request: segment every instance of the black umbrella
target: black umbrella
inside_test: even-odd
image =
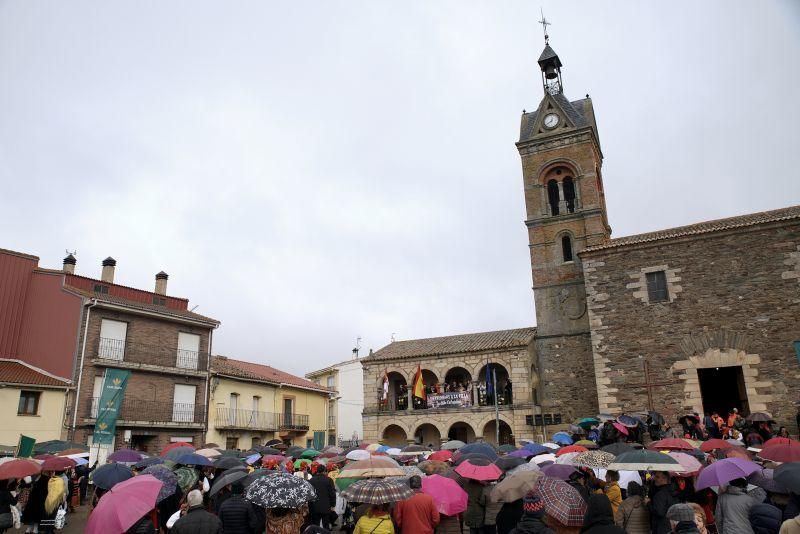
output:
[[[507,471],[516,467],[523,464],[527,463],[523,458],[513,457],[501,457],[494,462],[497,467],[504,471]]]
[[[755,472],[748,478],[748,482],[762,488],[771,493],[775,493],[786,494],[790,493],[789,489],[779,482],[774,479],[774,469],[763,469],[765,470]]]
[[[243,467],[242,462],[238,458],[223,456],[213,463],[215,468],[224,470],[239,467]]]
[[[661,425],[665,424],[665,420],[663,416],[659,413],[651,410],[647,412],[647,413],[651,421],[650,425],[651,424],[656,425]]]
[[[296,446],[291,446],[286,450],[285,454],[286,456],[290,456],[293,458],[299,458],[300,456],[306,449],[302,447]]]
[[[700,422],[699,417],[693,414],[687,414],[682,416],[681,416],[678,421],[682,426],[688,426],[687,420],[692,420],[694,424],[696,424]]]
[[[236,450],[224,450],[226,451],[222,451],[221,456],[224,457],[240,458],[242,457],[242,453],[240,451]]]
[[[775,423],[775,422],[770,414],[762,412],[756,412],[747,416],[746,420],[752,422],[768,422]]]
[[[139,470],[153,465],[157,465],[164,464],[165,460],[159,457],[148,457],[134,464],[133,468]]]
[[[470,453],[468,454],[459,454],[457,458],[454,462],[455,465],[458,465],[467,460],[478,460],[482,461],[484,460],[489,463],[492,463],[492,460],[487,456],[481,453]],[[486,465],[485,463],[481,465]]]
[[[248,486],[244,496],[248,501],[265,508],[297,508],[308,502],[316,499],[316,493],[311,484],[303,479],[288,473],[277,473],[271,476],[263,476],[258,478]]]
[[[273,446],[277,444],[282,444],[283,442],[279,439],[273,439],[271,440],[270,440],[265,443],[265,446]]]
[[[796,494],[800,494],[800,463],[785,463],[774,469],[773,479]]]
[[[132,470],[123,464],[114,463],[99,466],[92,475],[92,481],[95,486],[102,489],[108,490],[118,483],[133,477]]]
[[[612,444],[604,446],[600,450],[617,456],[624,453],[628,452],[632,452],[634,449],[626,443],[621,442],[617,442]]]
[[[225,471],[225,473],[216,479],[209,492],[209,495],[212,496],[228,485],[244,479],[249,474],[244,470],[233,469]]]
[[[262,447],[260,453],[263,455],[281,455],[281,451],[278,449],[271,447]]]

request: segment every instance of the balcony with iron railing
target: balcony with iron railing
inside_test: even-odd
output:
[[[191,403],[173,403],[125,398],[122,402],[118,419],[118,424],[133,423],[149,424],[156,423],[163,424],[167,426],[187,427],[203,424],[206,410],[204,405]],[[88,419],[96,419],[99,408],[99,398],[95,397],[89,399],[88,414]]]
[[[294,430],[307,431],[309,428],[309,416],[304,414],[284,413],[279,415],[279,430]]]
[[[202,371],[207,368],[208,356],[206,352],[193,351],[162,345],[154,345],[101,337],[99,341],[96,356],[97,360],[108,362],[123,362],[127,363],[181,369],[191,371]]]
[[[280,414],[249,410],[243,410],[233,409],[223,406],[217,406],[215,425],[217,429],[246,429],[262,431],[274,431],[278,430],[278,422],[280,418]]]
[[[336,428],[336,416],[334,415],[329,415],[328,418],[328,429],[331,430]]]

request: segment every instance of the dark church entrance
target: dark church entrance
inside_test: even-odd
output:
[[[741,366],[724,367],[697,369],[699,379],[704,411],[709,414],[715,411],[724,418],[732,408],[737,408],[742,415],[749,415],[749,409],[743,373]]]

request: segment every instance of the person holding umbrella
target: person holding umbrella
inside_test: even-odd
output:
[[[251,534],[259,531],[260,522],[254,510],[252,505],[243,498],[244,487],[241,482],[235,482],[229,486],[230,488],[230,497],[224,501],[219,510],[218,516],[222,524],[223,530],[225,534]]]
[[[410,532],[422,534],[433,534],[440,521],[440,516],[435,503],[433,497],[422,492],[422,480],[420,476],[414,475],[409,478],[409,486],[414,492],[414,496],[407,500],[398,502],[395,507],[393,517],[398,528]]]
[[[176,521],[171,530],[171,534],[223,534],[223,529],[222,524],[219,518],[203,509],[203,495],[201,491],[195,489],[188,493],[186,502],[187,508],[185,515]]]
[[[334,513],[336,501],[336,492],[333,480],[326,475],[326,466],[314,461],[310,467],[311,477],[309,482],[316,492],[316,499],[310,504],[311,518],[312,524],[329,529],[331,524],[330,517]]]

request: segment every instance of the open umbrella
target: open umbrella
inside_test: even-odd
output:
[[[170,451],[177,448],[191,448],[193,453],[195,449],[191,443],[185,442],[175,442],[167,445],[161,450],[161,456],[163,457]]]
[[[574,474],[579,472],[574,466],[561,464],[551,464],[541,468],[541,473],[549,477],[566,481]]]
[[[586,509],[586,503],[578,492],[571,486],[564,481],[543,476],[538,478],[531,492],[539,496],[544,503],[545,514],[566,526],[582,526]]]
[[[460,453],[454,456],[454,465],[459,465],[464,462],[468,460],[476,460],[482,462],[482,466],[493,461],[493,459],[491,459],[485,455],[480,453],[459,454]]]
[[[524,449],[519,449],[512,452],[506,455],[507,458],[520,458],[527,459],[535,455],[534,453],[527,449],[523,448]]]
[[[418,466],[422,472],[429,476],[435,474],[445,474],[450,468],[450,466],[444,462],[440,461],[432,460],[427,460],[429,461],[424,461],[418,464]]]
[[[699,423],[700,422],[699,417],[693,414],[686,414],[682,416],[681,416],[678,421],[680,425],[685,426],[689,426],[687,422],[691,421],[695,424]]]
[[[598,425],[600,422],[600,420],[596,418],[591,417],[587,418],[583,418],[578,420],[575,424],[586,430],[590,430],[594,426]]]
[[[236,458],[223,456],[214,461],[213,466],[217,469],[224,470],[243,466],[242,461]]]
[[[194,453],[190,453],[188,454],[184,454],[177,458],[176,462],[177,464],[197,466],[210,467],[215,465],[210,459],[204,456]]]
[[[501,445],[498,449],[498,452],[506,454],[514,451],[518,449],[513,445],[507,444],[503,444],[505,445]]]
[[[668,455],[676,460],[682,467],[681,471],[675,472],[678,476],[687,476],[699,472],[704,465],[694,457],[682,452],[670,451]]]
[[[135,463],[141,460],[143,456],[140,452],[129,449],[120,449],[107,456],[107,459],[112,461],[124,463]]]
[[[552,452],[552,449],[536,443],[530,442],[524,446],[521,450],[525,450],[530,451],[532,455],[546,454]]]
[[[568,428],[568,432],[573,435],[585,436],[588,432],[583,428],[574,424],[570,424]]]
[[[490,499],[494,502],[510,503],[522,499],[527,492],[534,488],[536,480],[544,474],[537,470],[529,470],[527,471],[520,471],[509,474],[495,486],[490,495]]]
[[[618,456],[627,452],[631,452],[635,449],[627,444],[623,442],[617,442],[612,444],[604,446],[599,450]]]
[[[450,440],[442,445],[440,449],[447,450],[457,450],[462,448],[466,446],[465,442],[458,440]]]
[[[502,475],[502,471],[495,464],[480,465],[472,460],[467,460],[456,467],[454,471],[463,477],[479,481],[489,481],[496,480]]]
[[[764,447],[758,454],[761,458],[781,463],[800,462],[800,442],[790,442],[792,443],[777,444]]]
[[[68,449],[79,449],[84,452],[88,452],[88,447],[83,444],[69,441],[59,440],[51,440],[35,444],[33,451],[36,455],[46,453],[55,454]]]
[[[403,476],[404,473],[395,461],[387,457],[371,457],[373,458],[353,462],[345,466],[340,472],[340,476],[352,478],[367,478],[393,476]]]
[[[299,458],[302,453],[306,450],[305,448],[298,446],[294,445],[289,447],[286,451],[286,456],[290,456],[294,458]]]
[[[768,422],[774,423],[775,421],[769,413],[763,412],[754,412],[747,416],[746,420],[750,422]]]
[[[103,465],[97,468],[92,475],[92,481],[95,486],[106,490],[110,489],[117,484],[133,477],[132,470],[123,464],[115,463]]]
[[[622,415],[617,418],[617,422],[621,423],[624,426],[628,428],[635,428],[641,424],[639,420],[629,415]]]
[[[676,438],[666,438],[651,443],[648,448],[655,450],[693,450],[695,447],[684,439]]]
[[[700,449],[703,452],[709,453],[710,452],[717,449],[724,450],[731,448],[732,446],[728,441],[721,439],[717,438],[713,438],[706,441],[701,444]]]
[[[212,496],[228,485],[245,479],[248,475],[247,471],[241,470],[229,470],[219,477],[215,479],[208,495]],[[262,471],[265,473],[269,473],[271,471]]]
[[[215,448],[206,448],[202,449],[196,450],[196,454],[212,459],[216,458],[221,456],[221,452]]]
[[[397,480],[375,479],[359,480],[348,487],[348,488],[341,492],[341,496],[348,501],[371,504],[381,504],[397,502],[408,499],[414,495],[413,490],[405,483]]]
[[[190,467],[181,467],[173,471],[177,478],[178,484],[183,493],[187,493],[199,480],[199,476],[196,470]]]
[[[540,472],[540,468],[537,464],[529,462],[514,468],[506,473],[506,477],[510,476],[509,475],[527,471],[533,471]]]
[[[575,445],[585,447],[585,448],[590,450],[594,450],[599,448],[599,445],[595,442],[587,439],[583,439],[578,441],[573,445]]]
[[[360,449],[358,449],[347,453],[345,457],[349,460],[359,461],[360,460],[365,460],[370,459],[371,455],[369,451]]]
[[[52,457],[45,459],[41,467],[43,471],[64,471],[73,467],[77,465],[75,461],[71,459],[66,457],[52,456]]]
[[[543,454],[535,456],[529,461],[536,464],[540,465],[546,462],[555,462],[557,458],[554,454],[551,453],[547,454]]]
[[[162,452],[161,456],[166,460],[170,460],[175,462],[184,455],[193,454],[195,449],[192,447],[175,447],[164,453]]]
[[[293,465],[295,469],[302,469],[304,465],[310,465],[313,461],[309,459],[298,459],[294,461]]]
[[[328,452],[336,454],[334,455],[339,455],[343,453],[344,451],[345,450],[340,447],[336,446],[327,446],[322,449],[322,452]]]
[[[702,470],[697,478],[695,487],[698,490],[714,486],[721,486],[726,484],[733,480],[740,478],[746,478],[756,472],[761,470],[760,466],[753,462],[739,458],[727,458],[713,463],[707,466]]]
[[[551,438],[552,441],[560,445],[572,445],[573,441],[570,435],[565,432],[556,432]]]
[[[157,498],[157,502],[160,502],[175,493],[177,489],[178,481],[177,477],[170,469],[163,465],[155,465],[145,468],[140,475],[150,475],[163,483]]]
[[[271,439],[266,442],[265,445],[266,446],[274,447],[276,445],[283,444],[283,442],[279,439]]]
[[[456,515],[467,510],[468,495],[457,482],[449,478],[437,475],[433,475],[422,479],[422,492],[432,497],[439,513],[451,516]]]
[[[582,446],[576,445],[571,445],[560,448],[556,453],[556,456],[559,457],[571,453],[578,453],[587,452],[588,449]]]
[[[725,458],[739,458],[747,460],[751,460],[752,458],[750,454],[747,450],[742,447],[734,446],[722,451]]]
[[[572,460],[581,453],[579,452],[569,452],[557,457],[555,462],[556,464],[573,465]]]
[[[66,449],[57,453],[56,455],[59,456],[83,455],[89,455],[87,448],[72,448]]]
[[[28,476],[38,475],[41,471],[41,467],[39,463],[33,460],[25,459],[15,459],[1,464],[0,467],[0,480],[18,479],[22,479]]]
[[[617,431],[626,436],[630,435],[629,434],[629,431],[627,427],[620,423],[616,421],[612,421],[612,425]]]
[[[301,453],[300,458],[307,459],[311,459],[315,458],[321,454],[319,451],[312,449],[307,449]]]
[[[504,456],[497,459],[494,463],[496,465],[503,471],[508,471],[514,468],[527,463],[525,459],[521,458],[516,458],[508,456]]]
[[[101,497],[96,507],[92,510],[85,528],[86,534],[123,534],[155,507],[163,483],[151,475],[141,475],[126,481],[122,482]]]
[[[385,452],[387,455],[394,456],[400,455],[401,451],[401,449],[397,448],[388,448]]]
[[[377,451],[381,446],[381,444],[379,443],[374,443],[368,445],[365,450],[367,450],[371,452],[373,451]]]
[[[786,463],[777,467],[774,471],[773,478],[778,482],[796,494],[800,494],[800,463]]]
[[[605,468],[613,462],[616,456],[607,452],[596,450],[580,453],[572,459],[572,464],[592,468]]]
[[[401,451],[399,455],[406,456],[417,456],[422,455],[428,452],[431,452],[429,448],[418,445],[411,445],[404,447]]]
[[[165,460],[160,457],[149,457],[143,459],[139,461],[135,464],[133,466],[134,469],[139,470],[145,469],[147,467],[155,465],[159,465],[164,464]]]
[[[619,471],[679,471],[682,469],[678,461],[668,455],[650,450],[637,450],[632,452],[624,453],[616,457],[614,462],[609,465],[607,469]]]
[[[751,484],[755,485],[762,488],[767,492],[774,493],[788,494],[792,491],[785,486],[774,479],[774,469],[763,469],[762,471],[758,471],[749,476],[747,480]],[[783,464],[786,465],[793,465],[791,464]]]
[[[605,413],[602,413],[597,415],[596,419],[600,422],[606,422],[613,421],[617,418],[613,415]]]
[[[463,447],[458,451],[462,454],[481,454],[493,461],[493,460],[497,459],[497,453],[493,447],[486,443],[473,443]]]
[[[447,450],[439,450],[441,451],[436,451],[429,455],[427,459],[437,461],[447,461],[452,459],[453,455],[451,451]]]

